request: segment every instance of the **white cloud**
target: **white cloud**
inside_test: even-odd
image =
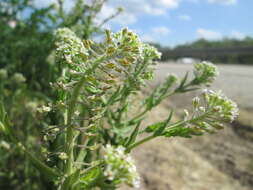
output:
[[[109,16],[113,9],[114,10],[119,7],[123,7],[125,11],[122,15],[115,18],[112,22],[123,25],[126,25],[134,23],[137,21],[137,17],[143,15],[143,14],[154,15],[165,15],[167,14],[167,10],[177,8],[181,0],[126,0],[118,0],[116,1],[109,1],[109,2],[102,11],[103,12]]]
[[[32,2],[34,6],[36,6],[38,8],[43,8],[48,6],[52,4],[58,4],[58,1],[56,0],[33,0]],[[74,5],[73,0],[65,0],[63,6],[64,10],[67,11],[71,10],[71,9]]]
[[[158,26],[160,27],[156,27],[152,28],[152,33],[154,33],[154,35],[158,35],[159,37],[159,35],[164,36],[166,36],[171,32],[170,29],[164,26]]]
[[[247,36],[243,33],[238,31],[231,31],[230,33],[224,34],[221,33],[217,31],[204,29],[202,28],[201,28],[197,30],[197,34],[199,38],[203,38],[209,40],[219,40],[223,38],[231,38],[241,40],[245,38]]]
[[[205,1],[212,4],[228,5],[233,5],[237,3],[239,1],[237,0],[182,0],[186,2],[196,3],[200,3],[204,1]]]
[[[165,39],[169,37],[169,35],[171,32],[171,30],[165,26],[156,26],[158,27],[154,27],[149,30],[145,30],[145,31],[139,29],[137,32],[139,35],[142,41],[147,42],[160,43],[164,45],[166,45],[166,41]]]
[[[227,5],[232,5],[237,3],[237,0],[208,0],[209,3],[215,3]]]
[[[217,40],[222,38],[223,37],[221,33],[216,31],[204,29],[203,28],[199,28],[198,30],[197,28],[197,34],[199,38],[203,38],[209,40]]]
[[[120,0],[116,1],[113,1],[109,2],[110,5],[114,7],[123,6],[126,11],[127,12],[133,14],[148,14],[157,15],[166,14],[167,9],[170,9],[178,7],[179,3],[180,0],[126,0]]]
[[[121,15],[116,18],[112,22],[125,26],[136,22],[137,21],[137,17],[144,14],[155,15],[165,15],[167,14],[167,10],[177,8],[181,0],[115,0],[111,0],[103,6],[101,13],[99,14],[99,18],[96,20],[100,21],[108,17],[114,13],[115,13],[117,8],[122,6],[125,10],[125,12]],[[38,7],[44,7],[52,3],[56,3],[58,1],[56,0],[34,0],[34,4]],[[64,7],[66,11],[70,10],[71,9],[69,8],[74,6],[73,0],[65,0]],[[90,4],[91,0],[88,0],[85,2]]]
[[[153,35],[149,34],[142,34],[144,35],[140,35],[141,40],[145,42],[157,42],[157,41],[154,37]]]
[[[177,17],[181,20],[186,21],[190,21],[192,19],[191,16],[187,15],[180,15]]]
[[[118,16],[112,20],[111,19],[110,23],[114,23],[119,24],[122,26],[127,26],[129,24],[135,23],[137,19],[135,15],[133,14],[128,14],[125,12],[124,12]],[[99,12],[97,19],[96,17],[98,23],[114,14],[117,10],[113,7],[106,4],[102,7],[100,14]],[[109,24],[107,23],[107,25],[111,25]]]
[[[245,34],[237,31],[232,31],[230,35],[231,38],[233,38],[241,40],[245,38],[247,36]]]
[[[186,2],[195,3],[199,3],[199,0],[183,0]]]

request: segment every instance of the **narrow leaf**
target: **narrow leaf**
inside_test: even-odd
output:
[[[139,130],[141,122],[142,121],[139,121],[136,126],[131,135],[128,141],[125,145],[127,147],[133,143],[134,143],[138,135]]]
[[[155,131],[154,136],[161,136],[163,132],[167,126],[170,121],[171,121],[173,113],[173,111],[171,111],[168,118],[167,119],[163,124],[164,125],[160,125],[162,126],[160,127]]]

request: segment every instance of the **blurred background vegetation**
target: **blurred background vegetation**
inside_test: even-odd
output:
[[[163,47],[158,44],[154,44],[162,53],[162,61],[175,60],[185,57],[189,57],[201,60],[208,60],[218,64],[220,63],[225,64],[247,64],[249,65],[253,63],[253,40],[251,37],[247,37],[243,39],[230,39],[230,38],[214,41],[209,41],[205,39],[201,39],[194,41],[194,42],[176,46],[175,48]]]
[[[60,76],[61,68],[54,61],[53,51],[54,47],[53,37],[55,29],[61,27],[68,27],[75,31],[79,37],[86,39],[91,38],[96,38],[101,34],[102,26],[122,12],[121,8],[99,22],[97,22],[97,17],[107,0],[93,0],[91,4],[81,0],[74,1],[74,5],[68,12],[64,11],[64,4],[62,0],[43,8],[38,8],[34,5],[32,0],[0,0],[0,7],[0,101],[3,101],[18,135],[26,145],[36,151],[40,148],[40,144],[43,140],[39,138],[43,132],[45,121],[43,121],[36,111],[36,108],[55,98],[55,94],[50,87],[49,83],[54,81]],[[235,39],[227,39],[216,41],[209,41],[202,39],[189,44],[179,45],[174,48],[164,47],[158,44],[154,44],[163,54],[162,61],[175,60],[186,57],[189,57],[200,60],[208,60],[218,63],[222,63],[253,64],[253,39],[249,37],[241,40]],[[49,183],[45,177],[40,175],[14,145],[8,143],[8,139],[0,134],[0,189],[9,190],[46,190],[55,189],[53,185]],[[58,118],[56,113],[52,113],[47,118],[49,123],[55,124]],[[54,148],[53,144],[48,144],[52,149]],[[250,118],[250,113],[244,121]]]

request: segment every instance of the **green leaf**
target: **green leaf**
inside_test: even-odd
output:
[[[158,129],[164,125],[164,122],[160,122],[153,124],[146,127],[144,131],[148,133],[150,133],[154,132]]]
[[[109,99],[106,103],[107,106],[113,104],[114,100],[118,97],[120,93],[120,89],[122,88],[118,87],[117,89]]]
[[[125,145],[127,147],[133,143],[134,143],[138,135],[139,130],[141,122],[142,121],[139,121],[136,126],[132,133],[131,134],[129,139]]]
[[[127,133],[129,133],[130,130],[131,132],[132,126],[130,125],[123,125],[125,126],[117,127],[112,128],[112,131],[120,137],[124,137]]]
[[[0,132],[3,132],[5,135],[7,131],[6,132],[5,126],[0,120]]]
[[[185,92],[188,92],[200,89],[201,88],[195,87],[197,88],[193,88],[183,89],[179,91],[183,93]]]
[[[10,136],[8,137],[12,137],[13,134],[14,136],[14,132],[11,126],[11,124],[9,120],[8,116],[5,110],[4,106],[2,102],[0,102],[0,132],[1,130],[4,134]]]
[[[203,132],[198,130],[198,131],[192,128],[183,127],[180,127],[176,128],[167,130],[164,134],[165,137],[175,137],[179,136],[177,137],[191,138],[193,136],[200,136],[204,133]]]
[[[183,88],[183,87],[185,84],[187,80],[189,73],[190,72],[186,72],[186,73],[183,79],[182,79],[179,87],[180,89]]]
[[[64,181],[62,188],[62,190],[67,190],[71,189],[71,185],[72,186],[76,183],[78,182],[80,175],[80,170],[76,170],[76,171],[67,177]]]
[[[100,92],[102,91],[92,86],[88,86],[88,85],[84,88],[90,93],[96,94]]]
[[[95,167],[97,168],[94,168],[88,171],[84,176],[80,178],[80,181],[82,188],[86,189],[86,188],[88,189],[96,186],[98,181],[100,180],[102,176],[102,172],[100,168],[99,167]]]
[[[155,131],[154,136],[161,136],[163,132],[167,126],[168,124],[171,120],[172,119],[173,111],[171,111],[167,119],[164,123],[163,125],[162,125]]]

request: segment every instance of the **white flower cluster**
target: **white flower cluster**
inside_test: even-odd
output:
[[[56,30],[56,35],[55,33],[56,39],[56,47],[57,45],[56,53],[58,57],[58,58],[66,60],[67,63],[71,64],[73,63],[78,64],[86,60],[88,56],[89,55],[87,50],[81,40],[81,39],[76,36],[76,34],[69,29],[67,28],[61,28]]]
[[[143,50],[142,50],[144,57],[148,57],[154,59],[159,59],[161,58],[161,54],[155,47],[151,46],[148,44],[143,44],[142,47]]]
[[[140,178],[136,170],[136,167],[130,155],[125,153],[125,148],[121,146],[115,148],[111,145],[107,144],[105,148],[105,153],[104,158],[106,166],[105,165],[104,175],[111,181],[117,181],[118,184],[123,183],[125,183],[133,187],[138,188],[140,185]]]
[[[109,44],[120,49],[123,52],[131,56],[138,56],[141,52],[142,49],[141,48],[142,43],[139,38],[137,34],[126,28],[125,28],[120,31],[112,35],[111,42],[111,44],[109,41]],[[107,43],[108,41],[108,35],[107,37]]]
[[[19,73],[16,73],[12,76],[12,80],[16,83],[23,83],[27,80],[26,79],[23,75],[24,74]]]
[[[224,128],[224,123],[228,122],[232,122],[238,115],[238,109],[236,104],[231,100],[226,97],[220,92],[215,92],[211,90],[204,90],[201,97],[202,98],[196,97],[192,100],[192,104],[194,109],[194,113],[190,116],[189,112],[186,109],[184,112],[184,120],[183,125],[179,123],[177,128],[168,128],[163,135],[169,137],[173,136],[190,137],[195,135],[199,136],[205,133],[213,133],[219,130]]]
[[[57,49],[56,52],[57,59],[62,63],[67,65],[71,72],[67,72],[66,74],[77,78],[90,67],[92,62],[96,60],[101,62],[94,71],[89,78],[96,82],[98,78],[102,83],[96,83],[103,86],[121,85],[126,78],[131,78],[131,76],[135,75],[134,79],[130,80],[135,81],[135,85],[137,89],[145,82],[143,81],[152,79],[153,73],[153,68],[151,67],[153,59],[158,59],[161,55],[155,48],[147,44],[142,43],[137,34],[126,28],[114,33],[108,30],[105,31],[106,37],[103,43],[97,44],[89,40],[82,40],[76,36],[74,32],[67,28],[63,28],[56,30],[55,36]]]
[[[202,83],[208,85],[213,82],[218,75],[219,73],[217,67],[213,64],[209,62],[203,61],[205,62],[198,63],[194,65],[194,73],[195,77],[194,81],[197,85]]]
[[[209,108],[207,109],[211,109],[211,110],[215,116],[225,121],[227,121],[231,122],[239,115],[238,108],[236,104],[236,103],[229,99],[220,92],[215,92],[211,90],[204,90],[203,95],[205,101]]]
[[[126,28],[125,28],[114,34],[107,30],[106,33],[106,39],[105,43],[107,46],[107,51],[106,51],[108,55],[115,54],[115,53],[119,55],[119,58],[115,61],[121,66],[126,67],[130,67],[132,66],[139,61],[144,59],[148,59],[150,60],[155,59],[159,59],[161,55],[162,54],[157,51],[157,49],[147,44],[142,43],[137,34]]]

